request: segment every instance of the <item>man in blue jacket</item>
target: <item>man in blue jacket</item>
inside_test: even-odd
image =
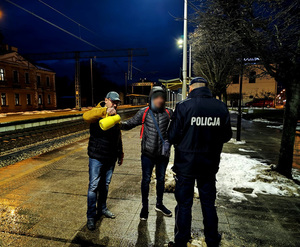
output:
[[[173,170],[176,174],[176,179],[175,196],[177,203],[175,210],[175,244],[171,243],[168,246],[186,246],[191,237],[191,211],[193,203],[195,181],[197,181],[203,216],[205,240],[208,247],[214,247],[219,245],[221,237],[218,231],[218,219],[215,206],[216,192],[216,174],[219,168],[220,156],[222,149],[224,143],[230,140],[232,133],[229,113],[225,104],[217,99],[213,98],[208,86],[208,81],[201,77],[193,79],[190,83],[190,93],[188,98],[178,103],[170,124],[168,131],[169,142],[175,145],[175,158]]]

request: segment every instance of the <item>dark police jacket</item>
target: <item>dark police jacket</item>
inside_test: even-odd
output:
[[[155,125],[151,116],[148,109],[146,113],[144,121],[144,129],[142,139],[141,148],[142,154],[150,158],[162,158],[161,154],[162,150],[162,142],[156,129]],[[167,139],[167,129],[173,112],[171,109],[167,109],[168,113],[164,107],[163,109],[159,110],[152,110],[154,116],[164,139]],[[143,116],[147,108],[148,107],[144,107],[137,112],[134,117],[126,121],[122,122],[121,126],[122,130],[129,130],[141,124],[142,126]]]
[[[169,140],[175,147],[175,158],[173,170],[179,175],[189,177],[193,177],[197,178],[201,177],[205,178],[214,177],[218,170],[220,159],[220,154],[222,150],[223,144],[231,139],[232,135],[230,120],[230,116],[226,106],[224,103],[212,97],[210,90],[206,87],[202,87],[193,90],[187,99],[182,101],[177,104],[176,109],[173,115],[168,131],[168,136]]]

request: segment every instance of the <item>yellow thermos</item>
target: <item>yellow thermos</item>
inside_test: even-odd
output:
[[[107,117],[100,120],[99,123],[101,129],[105,131],[111,128],[117,124],[120,123],[121,119],[120,115],[117,114],[113,116],[107,116]]]

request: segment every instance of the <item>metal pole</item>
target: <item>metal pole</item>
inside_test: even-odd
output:
[[[90,68],[91,72],[90,70],[91,74],[91,89],[92,103],[93,108],[94,106],[94,92],[93,77],[93,60],[94,59],[90,58]]]
[[[81,110],[81,97],[80,80],[80,67],[79,52],[76,52],[75,57],[76,62],[75,73],[75,91],[76,109]]]
[[[192,47],[190,43],[189,45],[189,83],[191,81],[192,75]]]
[[[242,57],[241,66],[241,70],[240,81],[239,96],[238,113],[237,123],[237,127],[236,138],[237,141],[241,141],[241,129],[242,113],[242,108],[241,110],[242,102],[242,91],[243,75],[243,59]]]
[[[127,74],[125,71],[125,91],[124,100],[124,104],[128,103],[127,102],[126,96],[127,94],[127,81],[128,77],[127,79]]]
[[[183,59],[182,72],[183,76],[182,93],[182,98],[185,99],[186,99],[187,89],[187,16],[188,0],[184,0],[184,20],[183,43]]]

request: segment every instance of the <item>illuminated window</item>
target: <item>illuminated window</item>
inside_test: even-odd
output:
[[[15,94],[15,105],[20,105],[20,95],[19,94]]]
[[[1,93],[1,104],[2,106],[6,106],[7,104],[7,100],[6,93]]]
[[[26,98],[27,102],[27,105],[31,105],[31,95],[29,94],[28,93]]]
[[[42,95],[38,95],[38,104],[41,105],[42,103]]]
[[[4,81],[5,77],[4,76],[4,69],[0,69],[0,81]]]

